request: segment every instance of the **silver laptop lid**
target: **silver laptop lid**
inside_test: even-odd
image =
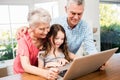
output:
[[[100,52],[99,52],[95,54],[85,56],[78,58],[75,59],[72,63],[70,67],[65,74],[63,78],[63,80],[69,80],[74,79],[87,74],[95,71],[107,61],[118,49],[119,48],[115,48],[107,50]]]

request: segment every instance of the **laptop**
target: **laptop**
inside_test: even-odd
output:
[[[93,72],[97,70],[105,63],[107,62],[105,61],[108,61],[113,54],[118,50],[118,48],[115,48],[111,49],[99,52],[95,54],[88,55],[74,59],[75,60],[71,61],[73,62],[65,66],[60,68],[60,71],[59,76],[57,80],[70,80],[75,79],[79,77],[83,76],[89,73]]]

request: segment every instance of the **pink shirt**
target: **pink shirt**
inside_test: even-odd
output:
[[[23,55],[28,57],[31,65],[37,66],[38,61],[37,57],[39,50],[40,49],[36,49],[38,48],[33,44],[31,39],[28,33],[26,33],[23,37],[18,40],[18,48],[16,53],[16,57],[14,61],[14,73],[23,73],[24,71],[24,70],[21,64],[20,59],[20,55]]]

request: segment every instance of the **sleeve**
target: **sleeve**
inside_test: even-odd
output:
[[[45,51],[39,51],[38,56],[37,55],[38,59],[44,60],[44,57]]]
[[[89,27],[86,23],[86,29],[85,33],[84,44],[83,42],[84,46],[83,46],[86,52],[86,54],[92,54],[98,52],[95,46],[95,44],[93,40],[93,33],[91,27]]]
[[[18,41],[18,44],[17,55],[22,55],[30,57],[29,56],[29,49],[28,44],[25,39],[25,37],[22,38],[21,37]]]

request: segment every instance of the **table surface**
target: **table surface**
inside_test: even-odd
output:
[[[120,53],[113,55],[108,62],[104,71],[97,71],[84,76],[77,79],[75,80],[120,80]]]
[[[108,62],[104,71],[98,71],[91,73],[88,74],[77,79],[75,80],[120,80],[120,54],[116,54],[112,56]],[[5,77],[1,78],[0,79],[1,80],[47,80],[45,78],[38,76],[26,73],[22,73],[24,74],[19,74]]]

